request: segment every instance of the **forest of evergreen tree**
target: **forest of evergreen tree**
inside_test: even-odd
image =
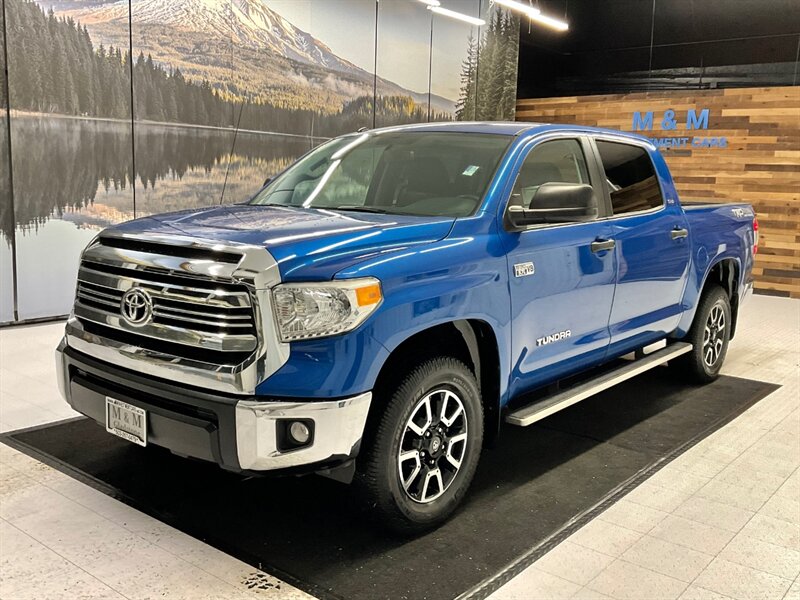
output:
[[[476,40],[471,34],[468,43],[468,53],[462,65],[460,95],[457,103],[455,116],[457,120],[513,120],[515,115],[520,23],[519,17],[512,13],[497,9],[492,14],[482,40]]]

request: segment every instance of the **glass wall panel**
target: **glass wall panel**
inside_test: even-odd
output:
[[[477,67],[477,89],[475,105],[475,120],[514,120],[516,101],[520,22],[518,13],[505,9],[498,5],[483,1],[481,6],[482,18],[487,24],[481,27]]]
[[[14,232],[14,223],[10,176],[10,161],[8,131],[8,107],[5,54],[5,30],[4,7],[0,1],[0,323],[8,322],[14,319],[13,294],[13,259],[12,248]]]
[[[377,127],[418,122],[428,121],[428,106],[430,54],[433,16],[422,3],[405,0],[380,0],[377,23],[377,74],[376,123]],[[431,108],[439,106],[436,101]]]
[[[5,0],[7,26],[11,120],[11,144],[19,317],[26,319],[69,313],[72,300],[80,251],[100,229],[132,216],[129,71],[126,47],[128,14],[126,3],[95,5]],[[106,24],[112,21],[117,35],[108,35]],[[111,13],[108,19],[97,18],[106,12]]]
[[[522,19],[522,45],[519,57],[519,98],[537,98],[664,90],[797,85],[796,69],[800,15],[796,0],[707,0],[699,3],[688,0],[616,0],[610,3],[591,0],[542,0],[536,3],[545,14],[567,18],[569,31],[558,32]]]
[[[236,94],[232,84],[234,3],[230,0],[211,2],[176,1],[167,3],[133,0],[131,4],[132,45],[134,58],[133,81],[136,182],[136,217],[178,210],[219,205],[225,183],[225,174],[234,137],[234,126],[237,113]]]
[[[712,0],[693,2],[685,0],[655,0],[651,6],[649,1],[645,3],[654,13],[654,22],[653,41],[655,45],[695,43],[701,41],[741,39],[751,37],[768,37],[785,35],[789,33],[797,34],[800,29],[800,14],[795,0]]]
[[[476,72],[478,57],[478,44],[482,28],[447,16],[436,14],[433,19],[433,39],[431,69],[431,121],[454,120],[474,120],[477,89]],[[444,8],[472,17],[480,17],[481,11],[480,0],[445,0],[440,4]]]
[[[242,202],[258,190],[266,179],[274,176],[311,147],[320,134],[320,109],[329,103],[323,83],[327,74],[316,61],[324,56],[322,46],[310,32],[312,4],[309,0],[291,1],[265,2],[247,12],[232,12],[232,53],[233,68],[228,86],[234,107],[233,120],[239,130],[224,159],[227,175],[224,202]]]
[[[230,162],[225,201],[238,202],[245,200],[261,187],[265,180],[276,175],[314,145],[320,136],[319,107],[328,101],[312,83],[324,80],[325,74],[314,61],[323,55],[320,45],[311,33],[313,1],[309,0],[267,0],[263,5],[258,22],[264,25],[254,33],[234,35],[234,64],[233,83],[238,110],[241,110],[241,127]]]
[[[377,4],[375,0],[340,0],[336,2],[322,2],[318,0],[312,2],[311,21],[311,33],[336,59],[325,60],[326,75],[315,89],[319,89],[328,100],[321,108],[319,134],[330,137],[356,131],[360,128],[373,126],[376,50]]]
[[[796,84],[796,64],[800,25],[800,12],[792,0],[771,0],[768,9],[762,1],[742,0],[734,4],[718,0],[687,4],[680,0],[658,0],[655,4],[653,36],[652,89],[663,89],[777,86]]]

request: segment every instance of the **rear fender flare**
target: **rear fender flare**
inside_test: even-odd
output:
[[[732,263],[733,268],[724,268],[724,279],[720,282],[730,297],[732,313],[732,321],[731,340],[735,333],[737,321],[742,268],[741,261],[734,253],[730,251],[719,255],[709,262],[697,286],[687,290],[684,303],[691,306],[684,313],[674,337],[682,337],[690,330],[701,297],[706,287],[710,282],[710,275],[723,263]]]

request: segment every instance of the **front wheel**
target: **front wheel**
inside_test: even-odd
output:
[[[716,285],[706,290],[702,296],[691,328],[684,340],[693,344],[692,351],[680,357],[678,363],[683,372],[692,380],[699,383],[707,383],[716,379],[726,356],[732,326],[730,301],[725,291]]]
[[[460,361],[446,356],[423,362],[407,375],[393,394],[378,420],[374,432],[359,458],[355,482],[359,492],[380,521],[393,530],[402,533],[414,533],[436,526],[448,518],[462,500],[473,477],[478,461],[483,441],[483,414],[478,385],[471,371]]]

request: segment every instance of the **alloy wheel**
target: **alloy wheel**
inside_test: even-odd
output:
[[[416,502],[426,504],[435,500],[445,492],[457,476],[465,457],[468,437],[467,415],[461,398],[450,389],[437,389],[424,396],[413,409],[403,430],[398,453],[398,473],[401,486],[407,495]]]
[[[703,359],[706,366],[713,367],[719,359],[723,349],[724,344],[726,323],[725,314],[722,304],[718,302],[712,308],[710,312],[704,329],[703,348]]]

